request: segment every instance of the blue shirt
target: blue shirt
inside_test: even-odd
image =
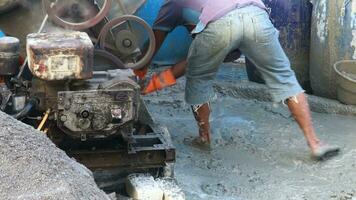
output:
[[[198,24],[201,13],[198,9],[191,7],[185,6],[187,5],[182,4],[183,1],[175,0],[166,0],[161,7],[158,15],[153,25],[153,29],[155,30],[159,30],[169,32],[173,31],[177,26],[187,26],[191,25],[194,26]]]
[[[158,30],[170,32],[176,27],[182,25],[193,25],[197,27],[193,31],[193,33],[199,33],[204,30],[207,24],[218,19],[236,8],[241,8],[250,5],[254,5],[264,9],[266,8],[261,0],[166,0],[162,5],[153,27],[154,30]]]
[[[5,36],[5,35],[0,29],[0,38]]]

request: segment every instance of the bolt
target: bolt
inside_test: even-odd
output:
[[[132,46],[132,44],[131,40],[127,39],[124,39],[122,43],[124,47],[128,48]]]
[[[66,115],[62,115],[60,118],[60,119],[62,122],[66,122],[67,120],[67,116]]]
[[[66,109],[64,110],[69,110],[71,107],[70,103],[66,103],[64,107]]]
[[[90,114],[89,111],[85,110],[81,112],[81,114],[82,118],[88,118]]]

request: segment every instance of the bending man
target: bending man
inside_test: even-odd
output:
[[[279,33],[271,22],[266,8],[264,4],[261,0],[208,0],[203,2],[200,0],[176,0],[177,6],[190,7],[197,6],[201,11],[199,17],[199,22],[192,32],[195,36],[190,48],[187,61],[185,98],[187,103],[191,105],[196,120],[199,127],[199,136],[192,141],[193,146],[206,149],[210,148],[211,142],[211,135],[209,119],[210,117],[210,103],[216,96],[213,90],[213,81],[220,66],[229,52],[238,49],[257,67],[266,83],[275,102],[282,102],[286,103],[294,118],[303,132],[312,154],[316,159],[321,159],[328,155],[339,151],[338,147],[328,145],[320,141],[313,126],[309,106],[304,91],[299,84],[297,80],[294,72],[291,68],[289,60],[281,46],[278,39]]]

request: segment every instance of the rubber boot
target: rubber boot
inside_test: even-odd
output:
[[[143,89],[142,94],[146,95],[155,91],[162,90],[162,89],[176,84],[176,79],[173,73],[171,68],[170,68],[163,71],[158,74],[154,74],[151,78],[146,87]]]
[[[210,115],[210,107],[209,103],[206,103],[199,106],[192,106],[192,110],[195,118],[196,119],[199,130],[199,137],[193,139],[192,142],[192,146],[203,150],[211,150],[211,135],[209,119]]]

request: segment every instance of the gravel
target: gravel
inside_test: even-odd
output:
[[[23,199],[30,200],[34,199],[39,200],[43,199],[50,200],[55,199],[78,200],[84,199],[97,200],[104,200],[109,198],[104,192],[97,187],[91,172],[85,167],[67,156],[63,151],[59,149],[46,137],[44,133],[38,131],[33,128],[18,121],[1,112],[0,113],[0,193],[1,199],[16,199],[21,200]]]

